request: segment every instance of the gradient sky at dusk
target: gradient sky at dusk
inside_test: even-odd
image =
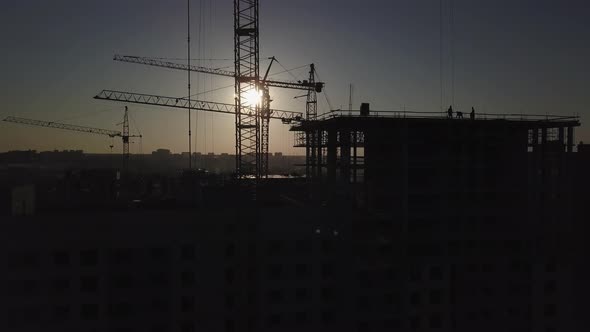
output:
[[[17,116],[114,129],[122,120],[123,104],[93,100],[93,96],[104,88],[182,97],[186,95],[186,73],[111,61],[114,53],[172,58],[186,58],[186,0],[157,1],[153,0],[55,1],[21,0],[4,3],[0,15],[2,44],[0,117]],[[261,60],[275,55],[286,68],[295,68],[314,62],[334,108],[348,108],[348,84],[354,84],[354,107],[363,102],[370,102],[372,109],[434,111],[440,110],[440,0],[367,0],[361,1],[261,0]],[[577,132],[577,140],[590,141],[590,124],[585,124],[590,96],[587,91],[590,68],[590,6],[587,1],[509,0],[454,0],[455,108],[468,110],[474,105],[478,112],[581,115],[582,126]],[[192,5],[193,58],[233,58],[233,2],[229,0],[193,0]],[[0,122],[0,151],[34,149],[38,150],[77,149],[100,153],[109,152],[110,138],[43,128],[26,127]],[[187,151],[187,111],[129,105],[132,112],[132,131],[143,133],[143,152],[148,153],[158,148],[168,148],[175,152]],[[199,113],[196,150],[203,152],[234,152],[233,115]],[[443,46],[444,108],[451,103],[451,56],[449,0],[444,0]],[[271,123],[271,152],[305,153],[292,147],[292,135],[280,121]],[[273,108],[304,111],[304,99],[292,99],[302,92],[273,89]],[[205,91],[234,84],[232,79],[194,74],[193,90]],[[210,101],[232,102],[234,89],[227,88],[198,97]],[[287,80],[306,78],[308,68],[300,68],[291,74],[283,73],[272,78]],[[232,66],[232,60],[206,61],[200,65],[216,67]],[[320,111],[328,111],[326,98],[320,94]],[[274,65],[272,73],[283,71],[280,65]],[[132,152],[139,152],[137,143],[132,146]],[[269,62],[262,61],[263,72]]]

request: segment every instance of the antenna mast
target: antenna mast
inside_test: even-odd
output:
[[[353,87],[352,83],[350,84],[349,85],[349,115],[353,114],[352,113],[352,107],[353,91]]]

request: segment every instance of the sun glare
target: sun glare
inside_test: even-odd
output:
[[[260,92],[253,89],[249,91],[248,91],[245,96],[246,105],[249,106],[255,106],[261,103],[261,96]]]

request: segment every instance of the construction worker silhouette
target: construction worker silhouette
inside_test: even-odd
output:
[[[449,106],[447,113],[448,114],[448,118],[451,118],[452,120],[453,115],[453,111],[452,106],[453,105]]]

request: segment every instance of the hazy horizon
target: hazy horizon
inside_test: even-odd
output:
[[[440,1],[436,0],[398,1],[332,1],[261,1],[261,73],[267,68],[269,56],[276,56],[281,63],[273,65],[272,73],[284,72],[284,68],[300,68],[291,72],[273,76],[279,80],[306,79],[309,63],[315,62],[333,108],[348,109],[349,83],[354,84],[353,108],[366,101],[376,110],[407,109],[421,111],[437,111],[454,102],[456,110],[469,110],[473,105],[479,113],[581,114],[582,127],[576,132],[576,141],[590,141],[590,129],[584,123],[590,98],[585,89],[589,71],[590,10],[585,2],[574,0],[558,6],[553,1],[472,1],[454,0],[454,37],[451,41],[450,0],[443,0],[443,46],[441,59]],[[0,109],[0,117],[15,116],[119,130],[125,104],[93,100],[93,96],[105,89],[181,97],[186,95],[186,73],[112,61],[114,53],[181,59],[186,58],[186,1],[129,0],[122,3],[110,0],[98,2],[24,0],[4,5],[2,13],[2,36],[6,46],[2,61],[4,104]],[[192,53],[194,58],[227,60],[202,60],[201,66],[233,68],[233,10],[231,1],[192,1]],[[108,137],[0,122],[0,150],[83,150],[88,153],[109,153],[111,141]],[[178,152],[187,151],[187,111],[128,104],[131,114],[132,133],[142,133],[144,154],[163,147]],[[198,152],[235,153],[234,119],[233,115],[198,113],[198,128],[193,130]],[[233,79],[194,74],[193,91],[206,91],[230,86],[214,92],[202,94],[199,99],[232,103]],[[278,120],[271,123],[270,151],[300,156],[305,150],[292,147],[293,134]],[[273,108],[304,112],[305,98],[293,99],[302,92],[272,89]],[[319,94],[320,113],[329,110],[325,95]],[[452,95],[452,52],[454,56],[455,93]],[[131,153],[139,153],[139,143],[131,144]],[[120,152],[121,140],[114,140],[115,150]],[[441,60],[443,79],[441,104]]]

